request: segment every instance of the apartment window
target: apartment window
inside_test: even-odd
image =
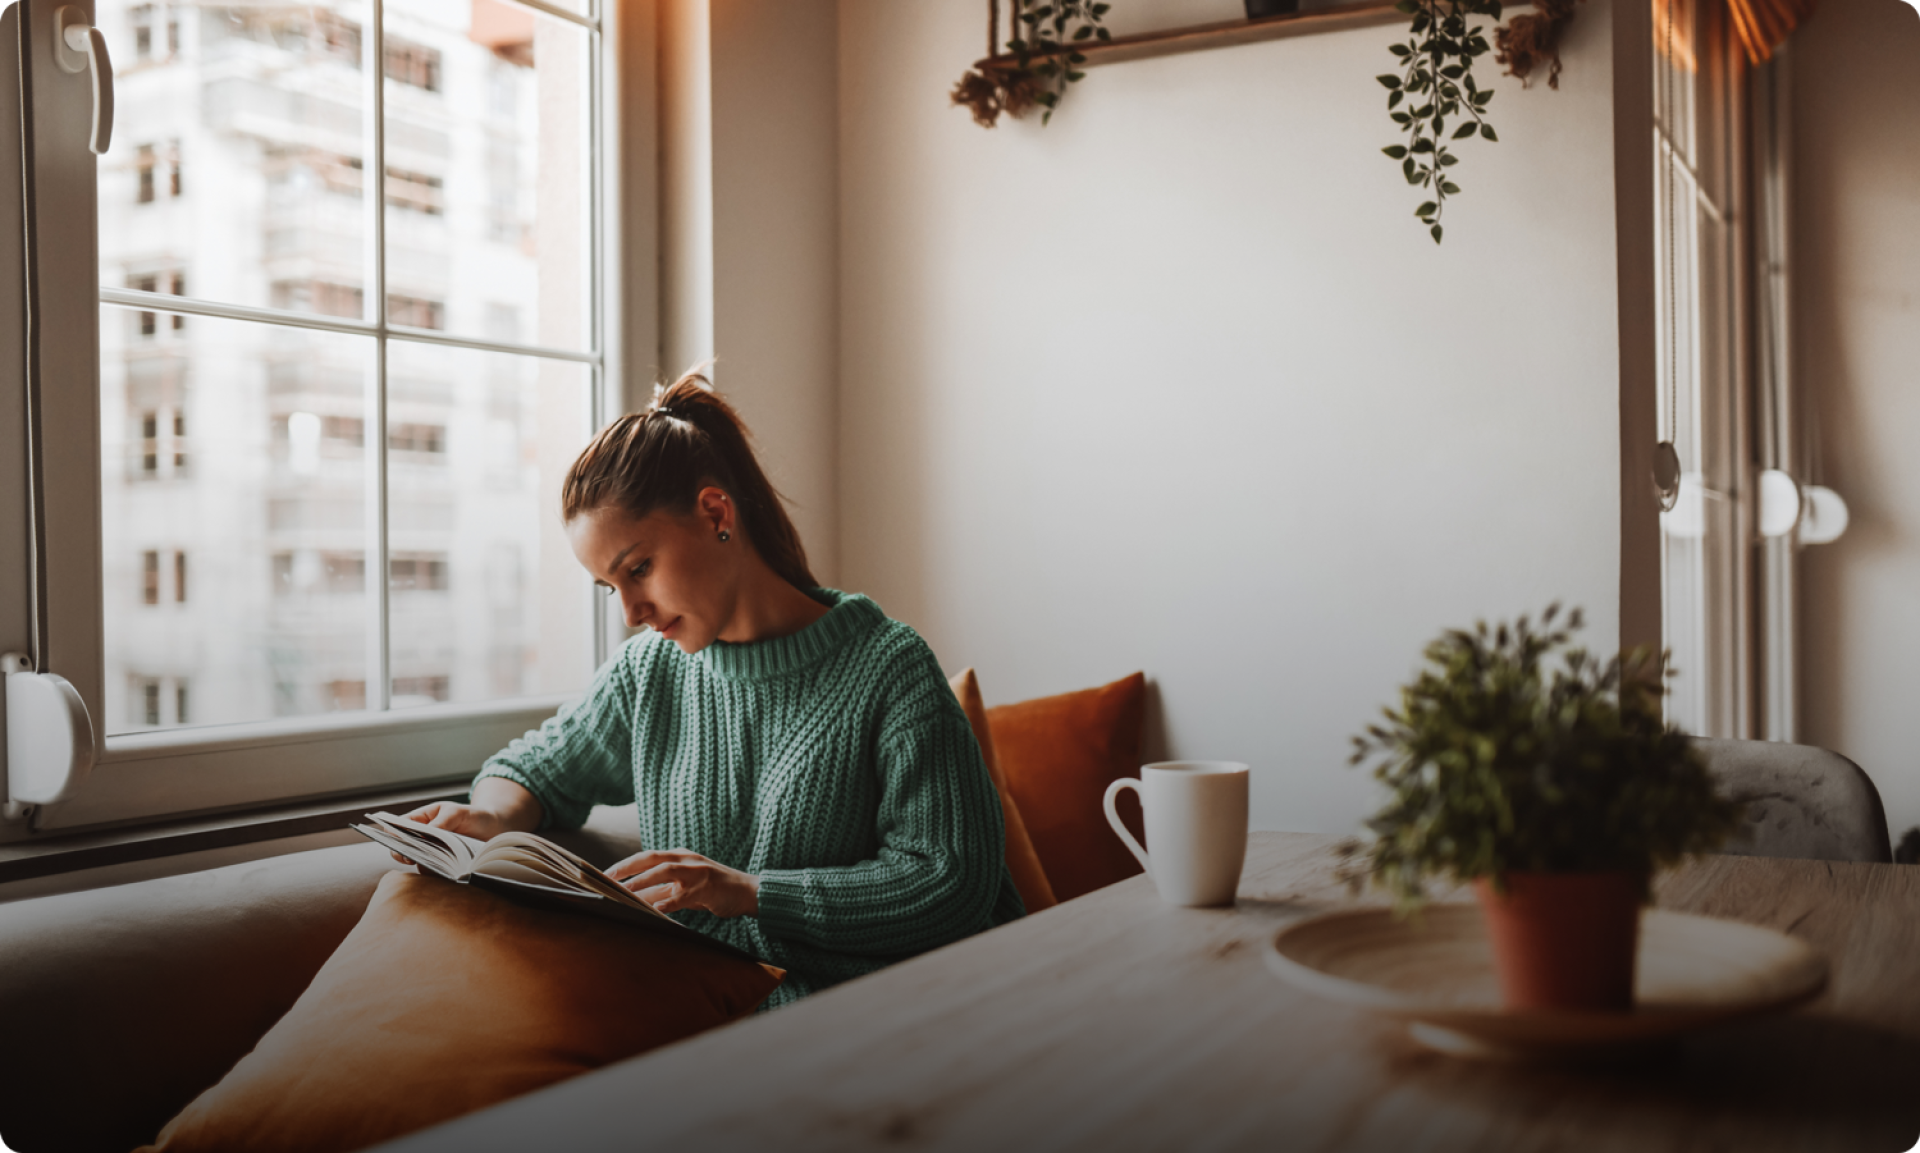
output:
[[[141,604],[146,605],[158,605],[160,601],[160,584],[161,580],[160,553],[156,550],[147,550],[142,553],[141,578]]]
[[[357,319],[363,315],[363,292],[359,286],[323,280],[284,280],[275,282],[272,287],[271,306],[283,310],[310,312],[325,316]]]
[[[413,210],[426,215],[439,216],[443,210],[443,182],[440,177],[389,167],[386,171],[386,201],[389,205]]]
[[[389,448],[401,452],[443,454],[446,450],[445,438],[446,432],[445,426],[437,424],[413,423],[398,423],[389,426]]]
[[[184,271],[175,269],[128,276],[128,286],[136,291],[184,296],[186,292],[186,277]],[[143,337],[154,337],[162,328],[157,312],[140,310],[133,314],[138,334]],[[166,327],[176,332],[182,331],[187,327],[184,313],[170,313]]]
[[[393,682],[393,694],[398,708],[417,703],[442,702],[449,699],[450,678],[445,674],[422,676],[396,677]]]
[[[431,92],[439,92],[441,88],[441,53],[437,49],[389,35],[385,49],[385,75],[390,79]]]
[[[397,325],[423,329],[439,330],[443,328],[443,305],[440,301],[395,294],[388,297],[390,323]]]
[[[129,10],[129,22],[133,35],[136,60],[143,61],[150,59],[153,54],[153,28],[155,13],[154,6],[150,4],[141,4]]]
[[[448,564],[444,555],[413,555],[409,556],[395,556],[391,562],[391,587],[397,591],[445,591],[448,587]]]
[[[157,411],[148,410],[139,415],[139,447],[140,475],[151,478],[158,475],[160,455],[159,446],[159,415]]]
[[[60,484],[97,493],[105,542],[165,531],[164,549],[109,544],[96,561],[111,592],[93,622],[55,623],[104,660],[79,691],[106,729],[106,755],[169,785],[87,803],[89,821],[135,821],[178,807],[221,808],[229,764],[259,760],[259,741],[356,739],[353,758],[307,758],[283,779],[287,796],[456,776],[585,685],[606,645],[605,612],[572,564],[545,497],[606,411],[601,302],[602,180],[621,167],[599,134],[614,57],[602,43],[599,0],[518,9],[538,32],[507,57],[474,37],[468,5],[419,0],[317,3],[182,7],[188,52],[163,67],[127,67],[118,79],[118,103],[142,121],[121,162],[100,165],[100,395],[90,403],[130,418],[99,423],[102,452],[47,453],[49,459],[112,461],[99,475],[57,477]],[[156,59],[173,51],[166,3],[96,0],[96,21],[120,60]],[[153,723],[222,726],[187,748],[118,740]],[[480,575],[501,548],[524,558],[524,577],[499,600]],[[468,705],[457,725],[381,716],[394,706]],[[367,714],[349,725],[299,726],[298,718],[346,710]],[[46,220],[87,197],[51,194],[38,201]],[[499,651],[513,651],[520,676],[489,675]],[[164,615],[127,594],[150,585]],[[156,258],[188,250],[192,266]],[[143,663],[165,651],[179,668]],[[94,778],[107,790],[132,772]],[[181,212],[146,211],[165,199]]]

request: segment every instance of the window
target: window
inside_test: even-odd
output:
[[[40,814],[39,829],[70,828],[470,775],[475,764],[585,684],[606,644],[605,609],[573,566],[546,497],[607,403],[600,268],[605,109],[602,86],[610,65],[597,14],[503,4],[535,29],[507,58],[471,35],[469,5],[425,0],[195,6],[97,0],[97,21],[117,56],[156,61],[177,40],[187,50],[164,67],[126,67],[119,78],[117,104],[141,120],[130,156],[98,165],[100,412],[99,470],[61,482],[97,493],[102,531],[87,553],[107,592],[92,616],[63,608],[51,628],[93,633],[101,664],[70,675],[105,731],[101,764],[84,795]],[[501,549],[523,558],[518,583],[499,588],[481,576]],[[498,305],[518,318],[508,340],[491,330]],[[518,112],[506,123],[489,115],[506,88]]]

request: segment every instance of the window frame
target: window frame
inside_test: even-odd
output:
[[[98,750],[92,775],[74,798],[0,824],[0,845],[34,836],[244,811],[328,797],[403,791],[470,780],[486,757],[552,714],[568,697],[566,693],[485,702],[391,709],[387,625],[391,610],[388,582],[369,577],[372,641],[377,633],[380,675],[363,711],[105,735],[103,598],[122,590],[103,589],[101,528],[97,321],[87,337],[93,395],[47,403],[76,410],[43,422],[43,488],[93,511],[88,526],[60,525],[52,508],[45,515],[42,646],[52,655],[42,666],[71,680],[89,709]],[[364,432],[369,445],[387,445],[387,346],[395,341],[574,362],[589,368],[593,428],[627,406],[622,366],[622,282],[634,272],[619,257],[632,220],[649,229],[652,191],[637,187],[621,141],[634,131],[622,119],[651,116],[651,75],[624,77],[621,70],[651,71],[651,6],[588,1],[584,14],[541,0],[502,1],[579,27],[587,35],[587,172],[581,207],[586,222],[588,325],[584,351],[468,337],[387,322],[385,194],[364,196],[373,255],[368,278],[372,317],[330,317],[114,287],[99,279],[97,258],[85,266],[95,318],[106,305],[283,325],[373,338],[379,427]],[[384,0],[368,0],[368,31],[360,48],[371,96],[366,113],[369,170],[386,172]],[[384,573],[388,556],[386,451],[369,472],[379,478],[368,507],[377,518],[368,573]],[[595,666],[625,634],[600,597],[583,598],[582,612],[592,613]],[[89,240],[98,226],[92,185],[83,198]],[[47,597],[63,579],[79,581],[79,592]],[[75,444],[80,427],[88,430],[87,444]]]

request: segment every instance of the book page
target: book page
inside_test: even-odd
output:
[[[475,859],[473,870],[492,874],[494,861],[507,862],[544,872],[578,890],[598,894],[665,920],[673,920],[654,909],[621,884],[570,851],[534,834],[516,832],[503,834],[491,840]]]
[[[452,876],[463,877],[470,871],[475,856],[485,843],[448,830],[436,828],[384,812],[367,813],[368,821],[394,838],[413,847],[401,854],[420,863],[425,856]]]

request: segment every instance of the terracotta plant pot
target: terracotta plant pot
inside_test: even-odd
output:
[[[1622,1012],[1631,1010],[1640,917],[1641,877],[1625,872],[1549,874],[1508,872],[1505,894],[1497,892],[1488,878],[1475,881],[1505,1007],[1515,1010],[1547,1009]]]

